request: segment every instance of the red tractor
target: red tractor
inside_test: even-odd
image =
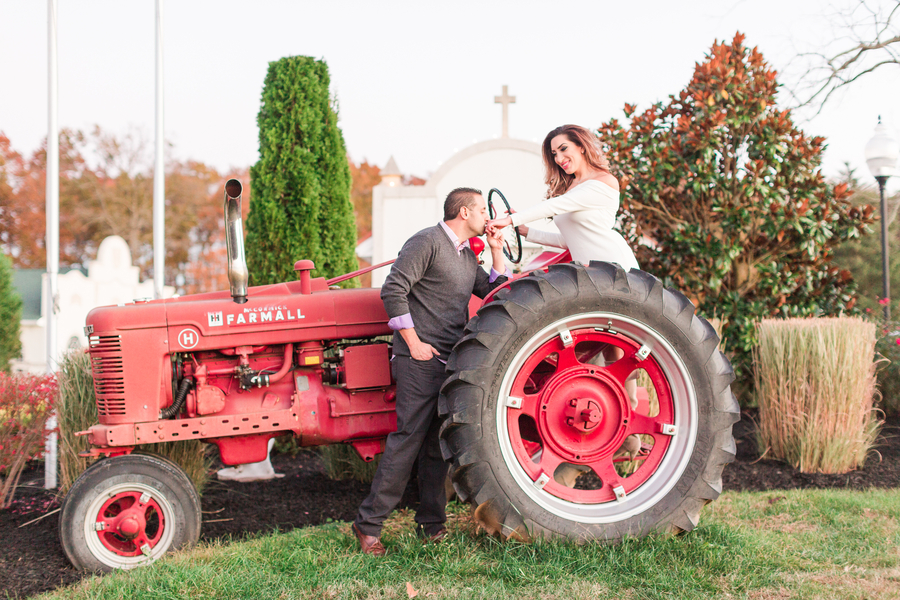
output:
[[[682,294],[666,289],[656,277],[607,263],[571,264],[564,252],[535,265],[481,302],[450,358],[439,407],[443,417],[442,446],[458,496],[474,505],[476,518],[489,531],[502,537],[616,540],[651,532],[685,532],[696,526],[701,508],[720,494],[722,469],[735,455],[732,425],[740,414],[729,386],[733,376],[729,361],[717,350],[718,336]],[[229,291],[97,308],[88,315],[86,328],[100,422],[87,431],[94,456],[105,456],[84,472],[65,497],[60,523],[61,544],[73,565],[93,571],[135,567],[198,541],[201,522],[200,498],[188,477],[177,465],[155,454],[132,452],[138,444],[198,439],[217,444],[223,464],[236,465],[265,460],[269,438],[290,434],[303,446],[350,443],[364,460],[374,460],[396,423],[387,318],[378,289],[336,289],[331,286],[349,277],[311,278],[312,262],[297,261],[298,280],[249,288],[241,220],[241,183],[233,178],[224,185]],[[626,392],[626,381],[638,375],[637,401]]]

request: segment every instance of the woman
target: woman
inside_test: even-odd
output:
[[[489,228],[502,228],[512,224],[532,243],[568,249],[574,261],[587,264],[592,260],[597,260],[617,263],[626,269],[639,268],[634,254],[621,235],[613,230],[619,205],[619,181],[609,172],[609,164],[601,150],[597,138],[585,128],[575,125],[564,125],[551,131],[543,141],[542,152],[548,193],[547,200],[532,208],[488,223]],[[552,216],[560,234],[530,228],[522,224]]]
[[[596,136],[586,129],[576,125],[563,125],[549,132],[542,145],[542,153],[548,190],[547,200],[530,209],[488,222],[487,229],[491,231],[511,225],[516,226],[529,242],[568,249],[574,261],[586,264],[593,260],[617,263],[625,269],[640,269],[634,253],[620,234],[613,230],[619,205],[619,183],[609,170],[609,163],[603,154]],[[625,354],[619,347],[610,346],[588,362],[596,364],[618,360]],[[640,449],[641,443],[637,435],[627,437],[615,456],[630,455],[633,459]],[[530,228],[522,224],[551,216],[560,234]],[[570,487],[584,467],[575,467],[555,475],[556,480]],[[636,382],[633,374],[624,384],[633,409],[637,407]]]

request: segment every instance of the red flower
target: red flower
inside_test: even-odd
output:
[[[888,305],[890,301],[889,298],[883,298],[878,301],[880,305]]]

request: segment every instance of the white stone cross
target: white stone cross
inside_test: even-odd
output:
[[[508,95],[508,85],[503,85],[503,91],[501,96],[495,96],[494,102],[503,105],[502,120],[502,138],[508,138],[508,105],[516,102],[516,97]]]

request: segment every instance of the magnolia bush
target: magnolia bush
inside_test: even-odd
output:
[[[636,252],[641,267],[687,295],[703,315],[719,319],[730,357],[741,383],[750,383],[751,350],[756,340],[755,321],[762,317],[783,316],[833,315],[854,309],[856,298],[851,273],[833,263],[834,248],[867,232],[874,215],[872,206],[852,206],[847,184],[831,185],[819,171],[826,139],[807,135],[793,124],[790,111],[777,109],[777,75],[757,49],[744,46],[744,36],[738,33],[731,43],[715,43],[705,61],[696,65],[693,77],[683,91],[638,113],[633,105],[625,104],[626,123],[614,119],[599,128],[599,134],[621,186],[621,230]]]

